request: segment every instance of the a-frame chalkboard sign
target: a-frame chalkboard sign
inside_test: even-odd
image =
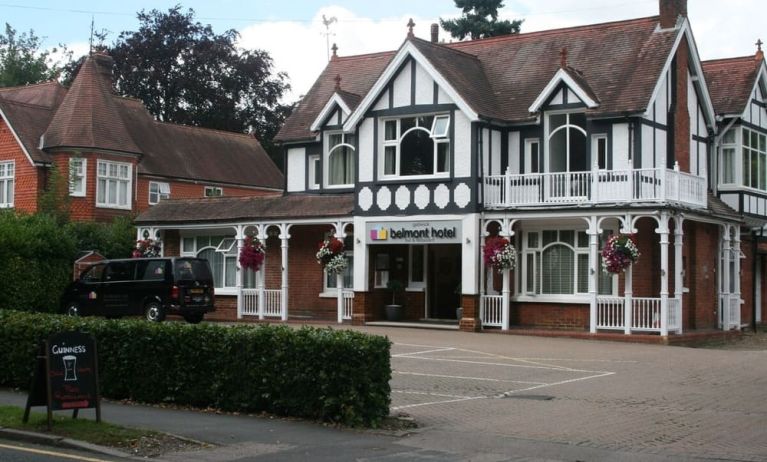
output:
[[[78,409],[95,408],[97,421],[101,422],[101,417],[96,344],[92,335],[81,332],[62,332],[51,335],[41,343],[41,350],[38,355],[23,419],[24,423],[28,421],[30,410],[32,406],[47,406],[48,430],[52,424],[52,412],[58,410],[73,410],[73,418],[77,417]]]

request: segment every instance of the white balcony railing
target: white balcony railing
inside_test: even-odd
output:
[[[516,174],[493,175],[484,177],[484,205],[488,208],[500,208],[524,206],[539,206],[565,204],[639,203],[644,202],[660,203],[673,202],[701,209],[706,206],[707,187],[705,178],[682,172],[675,166],[674,170],[657,168],[644,169],[548,173]]]

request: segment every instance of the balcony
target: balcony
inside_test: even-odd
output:
[[[491,209],[541,206],[622,203],[642,204],[661,203],[675,203],[694,208],[706,208],[707,188],[706,178],[679,171],[678,166],[673,169],[658,168],[623,170],[517,174],[484,176],[484,206]]]

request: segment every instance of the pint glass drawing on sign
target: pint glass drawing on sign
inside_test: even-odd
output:
[[[77,381],[76,370],[76,356],[72,355],[63,356],[64,370],[65,374],[64,381]]]

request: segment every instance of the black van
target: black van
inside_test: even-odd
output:
[[[83,272],[78,280],[70,284],[63,295],[61,305],[64,313],[74,316],[81,315],[101,315],[112,318],[130,315],[144,315],[148,321],[162,322],[168,314],[181,314],[188,323],[199,323],[207,312],[214,311],[214,283],[209,264],[205,259],[178,257],[174,258],[154,258],[107,260],[96,263]]]

